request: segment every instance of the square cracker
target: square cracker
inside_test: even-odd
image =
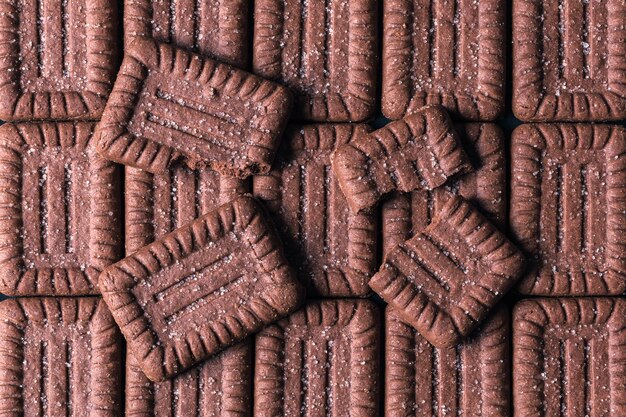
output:
[[[251,0],[226,0],[214,1],[192,0],[125,0],[124,21],[125,44],[128,46],[135,38],[150,38],[208,56],[246,70],[249,63],[249,35]]]
[[[543,417],[562,415],[565,409],[568,416],[599,416],[616,417],[626,415],[626,300],[622,298],[540,298],[518,302],[513,313],[513,404],[515,417],[534,416]]]
[[[256,0],[254,16],[253,61],[253,71],[261,76],[281,82],[296,91],[295,117],[300,120],[326,122],[363,121],[374,115],[376,105],[378,29],[377,22],[378,0],[328,0],[324,1],[280,0]]]
[[[505,2],[500,0],[452,1],[406,0],[384,0],[383,35],[382,112],[387,118],[398,119],[426,105],[442,104],[457,120],[492,121],[499,117],[505,110],[505,69],[506,11]]]
[[[510,319],[508,308],[497,308],[483,324],[458,346],[446,348],[436,348],[426,340],[392,308],[388,307],[386,311],[385,337],[386,343],[385,356],[385,417],[434,417],[449,415],[502,417],[510,415]]]
[[[118,23],[120,16],[117,0],[41,0],[37,1],[3,0],[0,4],[0,48],[2,52],[0,63],[0,119],[11,121],[44,120],[93,120],[100,117],[114,82],[121,49],[118,39]]]
[[[379,271],[370,281],[370,286],[401,315],[403,319],[416,328],[424,338],[437,347],[449,347],[457,344],[480,324],[503,296],[516,282],[524,270],[524,259],[520,251],[476,209],[459,196],[449,195],[448,200],[437,213],[429,226],[409,240],[399,245],[389,253]]]
[[[295,310],[303,300],[304,292],[286,261],[280,241],[258,202],[246,196],[229,202],[153,242],[106,269],[100,276],[100,285],[104,298],[127,341],[128,350],[137,359],[142,370],[151,381],[159,382],[172,377],[196,365]]]
[[[518,118],[525,121],[616,121],[626,118],[626,29],[624,22],[626,18],[626,2],[619,0],[583,1],[513,0],[513,111]]]
[[[381,327],[378,306],[368,300],[356,300],[345,299],[310,301],[307,306],[276,324],[266,328],[256,337],[256,358],[254,382],[254,417],[290,417],[296,415],[319,415],[376,417],[379,411],[379,379]]]
[[[96,297],[79,298],[23,298],[5,300],[0,303],[0,414],[12,416],[79,416],[96,415],[104,417],[117,417],[123,413],[123,340],[104,302]]]
[[[620,295],[626,290],[626,199],[623,194],[626,177],[626,129],[620,126],[575,124],[521,125],[512,134],[510,223],[511,231],[521,246],[530,256],[531,266],[518,287],[521,293],[536,295]]]
[[[297,269],[301,282],[306,283],[309,293],[324,297],[367,296],[370,292],[367,282],[376,270],[377,232],[376,216],[371,214],[354,214],[349,210],[346,200],[330,167],[330,154],[336,147],[349,142],[370,130],[366,125],[315,124],[311,125],[292,125],[288,129],[272,170],[266,175],[253,176],[253,193],[261,199],[271,213],[286,246],[286,253]]]
[[[448,185],[430,191],[421,190],[406,194],[393,195],[381,203],[382,223],[383,255],[389,253],[394,247],[410,238],[415,234],[423,231],[446,201],[449,193],[459,194],[481,211],[487,219],[502,230],[506,230],[507,220],[507,197],[505,142],[504,133],[497,125],[488,123],[468,123],[455,125],[462,144],[474,168],[472,172],[452,180]]]
[[[287,88],[234,67],[169,45],[138,38],[128,47],[114,87],[96,132],[98,150],[104,156],[114,161],[156,173],[164,173],[176,162],[182,162],[193,168],[210,167],[226,175],[242,178],[258,173],[265,173],[269,170],[291,111],[292,98]]]
[[[44,122],[28,124],[6,124],[0,127],[0,235],[4,238],[0,249],[0,292],[11,295],[82,295],[100,293],[97,286],[99,273],[122,256],[122,200],[119,167],[96,154],[92,132],[96,124],[89,122]]]

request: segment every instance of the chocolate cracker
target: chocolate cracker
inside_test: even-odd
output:
[[[524,258],[517,248],[481,214],[461,197],[450,195],[448,200],[436,214],[429,226],[409,240],[399,245],[386,256],[385,262],[368,285],[399,312],[402,318],[416,328],[424,338],[437,347],[448,347],[456,344],[475,329],[507,291],[513,286],[524,270]]]
[[[512,232],[521,246],[531,257],[531,267],[518,288],[522,293],[537,295],[620,295],[626,290],[626,200],[623,195],[626,176],[626,131],[623,127],[606,125],[558,124],[554,125],[521,125],[512,134],[511,193],[510,222]]]
[[[107,158],[154,173],[164,173],[175,160],[180,159],[192,168],[208,166],[224,174],[243,178],[256,173],[266,173],[270,168],[291,108],[291,97],[287,89],[277,84],[237,69],[168,45],[137,39],[126,50],[126,55],[109,101],[98,127],[98,149]]]
[[[335,300],[311,301],[305,308],[274,325],[268,327],[257,335],[254,386],[254,415],[258,417],[285,417],[297,415],[318,415],[378,417],[380,334],[380,321],[378,307],[369,300]]]
[[[212,416],[249,417],[252,408],[251,399],[252,343],[246,341],[228,349],[200,365],[170,380],[158,383],[154,383],[147,379],[138,365],[137,360],[128,353],[126,364],[126,404],[125,411],[127,416],[149,416],[158,417],[181,416]]]
[[[47,0],[31,1],[3,0],[0,5],[0,48],[2,55],[0,62],[0,119],[12,121],[63,119],[92,120],[100,117],[114,82],[120,49],[117,38],[119,13],[116,1],[100,0]]]
[[[513,402],[515,416],[551,416],[556,415],[579,416],[626,416],[626,300],[622,298],[556,298],[524,300],[515,305],[513,319]]]
[[[89,416],[117,417],[123,413],[123,340],[105,304],[97,298],[29,298],[5,300],[0,303],[0,413],[7,416]]]
[[[111,162],[104,160],[96,153],[92,135],[95,123],[83,122],[5,124],[0,129],[0,234],[2,241],[0,248],[0,292],[10,295],[82,295],[99,293],[97,286],[99,272],[122,257],[120,169]]]
[[[294,125],[289,127],[273,168],[267,175],[253,177],[254,194],[263,201],[271,212],[281,234],[287,256],[297,268],[301,282],[307,283],[308,292],[320,296],[366,296],[370,292],[367,282],[376,270],[377,224],[375,216],[368,214],[352,214],[330,167],[330,153],[339,145],[351,142],[360,134],[366,134],[369,130],[366,125],[326,125]]]
[[[472,169],[455,129],[445,111],[438,107],[427,107],[401,120],[390,123],[384,127],[338,148],[331,157],[333,169],[352,212],[370,211],[377,203],[381,197],[394,191],[410,192],[419,189],[431,190],[442,185],[455,175],[467,173]]]
[[[624,20],[626,15],[626,3],[618,1],[590,2],[586,1],[561,3],[542,0],[514,0],[513,6],[513,111],[518,118],[525,121],[616,121],[626,118],[626,51]]]
[[[184,166],[177,165],[164,174],[153,174],[136,168],[125,167],[125,221],[126,255],[130,254],[168,233],[248,191],[248,181],[224,176],[208,168],[192,170]]]
[[[479,416],[508,416],[510,408],[510,324],[509,313],[506,308],[499,308],[469,337],[456,347],[444,348],[436,348],[427,341],[391,307],[386,309],[385,389],[385,417],[435,417],[448,415]]]
[[[461,195],[482,213],[487,219],[501,230],[505,230],[507,222],[506,210],[507,204],[506,163],[503,132],[496,124],[467,123],[456,126],[464,149],[474,167],[474,171],[452,181],[446,186],[431,191],[421,190],[406,194],[399,194],[381,202],[382,224],[383,254],[387,254],[399,244],[411,238],[414,234],[422,232],[430,223],[434,213],[440,210],[450,193]]]
[[[295,117],[301,120],[325,122],[362,121],[374,115],[376,103],[377,55],[378,36],[377,31],[377,0],[353,0],[348,2],[341,0],[317,1],[285,0],[256,0],[254,18],[253,67],[254,72],[264,77],[276,80],[296,91]]]
[[[449,1],[387,0],[383,3],[384,14],[383,25],[383,64],[382,111],[385,116],[392,119],[400,119],[428,104],[443,105],[455,118],[478,121],[493,121],[503,114],[505,106],[505,44],[506,36],[505,27],[506,17],[504,3],[499,0],[480,0],[472,2]]]
[[[267,218],[256,201],[249,197],[240,197],[161,238],[106,269],[101,275],[100,284],[104,298],[127,341],[129,352],[136,357],[142,370],[152,381],[162,381],[184,371],[293,311],[303,300],[304,293],[287,263],[279,241]]]
[[[249,53],[249,18],[250,0],[211,1],[187,0],[182,1],[170,0],[125,0],[124,26],[125,42],[127,46],[136,38],[150,38],[195,52],[244,69],[248,67]]]

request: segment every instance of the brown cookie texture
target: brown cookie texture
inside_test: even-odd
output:
[[[158,382],[172,377],[215,355],[220,351],[295,310],[304,299],[304,291],[285,259],[280,241],[258,203],[250,197],[244,196],[225,204],[135,252],[121,261],[105,269],[100,278],[100,285],[104,298],[127,341],[128,351],[137,359],[142,370],[150,380]]]
[[[192,168],[210,167],[224,174],[241,178],[258,173],[265,173],[269,170],[290,112],[292,101],[290,93],[285,87],[222,63],[167,45],[137,38],[128,48],[114,87],[96,132],[98,150],[109,159],[154,173],[163,173],[178,159]]]
[[[571,295],[620,295],[626,290],[626,199],[623,195],[626,178],[626,131],[622,126],[571,124],[540,124],[519,126],[512,134],[510,224],[512,233],[531,259],[531,266],[519,286],[519,291],[525,294],[558,296]]]
[[[378,41],[377,24],[378,0],[338,0],[316,1],[286,0],[256,0],[254,6],[253,71],[264,77],[278,81],[294,90],[296,97],[295,116],[298,120],[328,122],[363,121],[374,116],[376,106],[377,56]]]
[[[284,417],[298,415],[323,415],[373,417],[379,414],[379,366],[381,327],[378,307],[369,300],[311,300],[306,307],[274,325],[268,327],[257,335],[254,386],[254,415],[258,417]]]
[[[626,65],[626,28],[623,23],[626,18],[626,3],[619,1],[583,1],[564,4],[542,0],[514,0],[513,5],[513,111],[518,118],[525,121],[616,121],[626,118]]]
[[[480,324],[501,298],[517,281],[524,270],[524,258],[519,250],[492,224],[475,208],[460,196],[450,195],[447,201],[424,230],[388,253],[379,271],[368,284],[427,340],[437,347],[449,347],[457,344]]]
[[[125,44],[129,45],[135,38],[147,38],[174,45],[243,69],[247,69],[249,62],[249,15],[251,7],[251,0],[229,0],[213,1],[191,0],[125,0],[124,27],[125,31]]]
[[[376,270],[377,232],[376,216],[369,214],[354,214],[349,210],[346,200],[330,167],[330,154],[338,146],[352,141],[361,134],[366,134],[369,130],[368,125],[328,124],[311,125],[293,125],[289,127],[273,168],[267,175],[261,175],[253,177],[253,192],[266,206],[271,213],[285,243],[286,254],[296,268],[301,282],[306,283],[309,294],[326,297],[367,296],[370,292],[367,283]]]
[[[2,242],[0,246],[0,292],[9,295],[82,295],[98,293],[97,283],[100,271],[122,257],[122,236],[120,170],[116,165],[103,159],[96,153],[92,136],[94,122],[43,122],[39,123],[5,124],[0,127],[0,234]]]
[[[154,174],[132,167],[125,167],[125,240],[126,254],[128,255],[159,238],[208,212],[249,191],[249,181],[224,176],[209,168],[193,170],[183,165],[177,165],[164,174]]]
[[[116,417],[123,413],[123,340],[104,302],[96,297],[77,298],[33,298],[11,299],[0,302],[0,414],[8,416],[89,416]]]
[[[126,366],[126,402],[125,411],[127,416],[163,417],[182,416],[249,417],[252,408],[251,401],[252,346],[251,339],[227,349],[211,359],[170,380],[155,383],[146,378],[133,355],[127,353]]]
[[[454,176],[470,172],[472,168],[456,131],[446,112],[441,107],[427,107],[401,120],[393,122],[367,135],[360,135],[357,139],[338,147],[331,157],[333,170],[350,208],[354,212],[371,211],[382,197],[394,191],[408,192],[419,189],[430,190],[441,186]]]
[[[57,0],[33,1],[3,0],[0,5],[0,48],[2,55],[0,62],[0,119],[8,121],[51,120],[92,120],[100,117],[114,82],[121,49],[117,42],[119,13],[117,2],[106,0]]]
[[[540,298],[520,301],[515,307],[513,315],[513,395],[514,417],[531,416],[541,417],[557,415],[570,416],[601,416],[614,417],[626,415],[626,320],[626,300],[622,298]]]
[[[488,123],[469,123],[456,125],[462,145],[474,167],[474,171],[453,180],[446,186],[431,191],[423,190],[415,191],[409,194],[398,194],[381,202],[383,255],[389,253],[398,245],[425,229],[436,212],[440,210],[450,193],[459,194],[481,211],[489,221],[501,230],[506,230],[507,218],[506,214],[507,204],[506,162],[504,138],[503,132],[497,125]]]
[[[506,6],[501,0],[480,0],[472,2],[444,1],[433,2],[414,0],[386,0],[383,4],[384,15],[383,24],[382,113],[390,119],[400,119],[428,104],[444,106],[457,119],[476,121],[492,121],[501,116],[505,108],[505,74]]]
[[[386,309],[385,388],[385,417],[436,417],[448,415],[459,415],[493,417],[510,416],[510,326],[509,311],[505,308],[499,308],[473,333],[458,346],[446,348],[436,348],[427,341],[391,307]]]

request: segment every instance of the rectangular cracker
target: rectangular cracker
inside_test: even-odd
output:
[[[540,298],[520,301],[515,307],[513,317],[513,395],[514,416],[518,417],[530,415],[544,417],[556,415],[575,416],[626,416],[626,315],[626,300],[622,298]]]
[[[460,195],[470,202],[484,214],[486,218],[501,230],[506,230],[507,220],[506,212],[507,208],[506,160],[505,153],[504,134],[497,125],[486,123],[469,123],[455,125],[464,149],[474,167],[474,171],[452,181],[449,185],[431,191],[423,190],[415,191],[409,194],[398,194],[381,202],[382,224],[383,256],[388,253],[399,244],[409,239],[417,233],[422,232],[430,222],[435,212],[439,211],[447,199],[449,192]]]
[[[367,296],[370,292],[367,282],[376,270],[377,230],[376,216],[369,214],[354,214],[349,210],[346,200],[330,167],[330,154],[336,147],[354,140],[358,135],[367,133],[370,129],[365,125],[318,124],[314,125],[292,125],[288,129],[273,168],[267,175],[253,177],[253,193],[263,201],[271,213],[285,243],[287,257],[292,260],[297,269],[301,281],[307,285],[308,293],[324,297]]]
[[[390,119],[400,119],[428,104],[444,106],[454,117],[462,120],[489,121],[497,119],[505,110],[505,74],[506,6],[501,0],[452,1],[401,0],[385,0],[383,6],[384,14],[383,25],[382,113]]]
[[[164,174],[154,174],[131,167],[125,167],[125,237],[126,255],[130,254],[168,233],[238,196],[248,192],[249,185],[247,181],[224,176],[208,168],[192,170],[184,166],[177,165]]]
[[[510,408],[510,321],[508,308],[498,308],[471,336],[455,347],[439,349],[433,346],[426,340],[392,308],[386,308],[385,388],[385,417],[420,417],[449,415],[454,416],[508,416]]]
[[[288,0],[256,0],[254,16],[253,67],[254,72],[266,78],[276,80],[296,91],[295,117],[300,120],[326,122],[363,121],[374,115],[376,105],[377,55],[378,40],[377,27],[378,0],[336,0],[314,1]]]
[[[513,132],[512,141],[510,224],[513,234],[522,247],[531,257],[531,267],[519,287],[520,293],[537,295],[620,295],[626,290],[626,199],[623,194],[626,175],[626,129],[620,126],[572,124],[522,125]]]
[[[515,283],[524,270],[524,258],[517,248],[481,214],[461,197],[450,195],[447,201],[433,219],[429,226],[409,240],[399,245],[389,253],[379,271],[370,282],[370,287],[395,309],[404,319],[418,330],[424,338],[437,347],[447,347],[457,344],[484,320],[488,313]]]
[[[133,355],[126,354],[126,381],[125,412],[127,416],[204,416],[249,417],[252,407],[251,402],[252,344],[250,339],[224,351],[213,358],[170,380],[158,383],[151,382],[143,373]]]
[[[188,369],[294,310],[303,301],[304,292],[286,261],[279,239],[258,203],[250,197],[241,197],[210,212],[137,251],[104,271],[99,279],[103,296],[128,343],[128,349],[137,359],[142,370],[152,381],[162,381]]]
[[[0,48],[3,57],[0,61],[0,119],[12,121],[63,119],[93,120],[100,117],[114,82],[121,48],[118,42],[118,22],[120,15],[117,1],[99,0],[41,0],[37,1],[3,0],[0,4]]]
[[[104,417],[116,417],[123,414],[123,340],[104,302],[96,297],[81,298],[33,298],[11,299],[0,302],[0,413],[7,416],[79,416],[96,415]]]
[[[419,189],[431,190],[444,184],[453,176],[470,172],[472,167],[463,149],[459,138],[446,112],[441,107],[426,107],[402,120],[392,122],[368,135],[361,135],[355,140],[338,148],[331,157],[333,170],[350,207],[353,212],[370,211],[382,197],[394,191],[410,192]]]
[[[626,29],[624,22],[626,18],[626,3],[617,0],[595,1],[574,1],[514,0],[513,5],[513,111],[518,118],[525,121],[616,121],[626,118]]]
[[[99,273],[107,266],[122,257],[122,202],[119,167],[96,154],[92,133],[96,124],[89,122],[44,122],[28,124],[6,124],[0,127],[0,234],[2,241],[0,248],[0,292],[11,295],[82,295],[100,293],[97,285]]]
[[[127,46],[136,38],[150,38],[214,58],[222,62],[246,69],[249,61],[249,29],[250,23],[249,14],[251,6],[251,0],[229,0],[213,1],[191,0],[125,0],[124,26],[125,42]]]
[[[164,173],[178,158],[192,168],[208,166],[224,174],[243,178],[256,173],[265,173],[269,170],[290,112],[292,102],[290,92],[280,85],[219,62],[164,44],[138,39],[128,48],[109,101],[97,129],[97,143],[99,151],[109,159],[155,173]]]
[[[268,327],[257,335],[254,386],[254,417],[288,417],[296,415],[320,415],[376,417],[379,411],[379,388],[380,320],[378,307],[369,300],[311,300],[306,307],[274,325]]]

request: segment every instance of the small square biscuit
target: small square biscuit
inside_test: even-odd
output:
[[[470,202],[484,214],[487,219],[502,230],[506,230],[507,220],[507,198],[505,140],[502,130],[496,124],[482,123],[468,123],[455,125],[462,144],[472,164],[474,171],[454,179],[447,185],[431,191],[421,190],[406,194],[395,195],[381,202],[382,222],[383,255],[389,253],[394,247],[410,238],[415,234],[423,231],[434,215],[445,203],[450,192],[460,195]]]
[[[251,197],[243,196],[223,205],[147,245],[105,269],[99,279],[104,299],[127,341],[128,351],[137,359],[142,370],[151,381],[160,382],[185,371],[294,311],[304,299],[304,291],[286,260],[280,240],[259,203]]]
[[[395,247],[386,257],[379,271],[370,281],[370,287],[386,301],[409,323],[417,329],[424,338],[437,347],[449,347],[457,344],[480,324],[503,296],[517,281],[524,270],[524,258],[519,250],[494,226],[486,220],[482,214],[459,196],[449,195],[448,200],[436,214],[429,226],[409,240]]]
[[[123,340],[103,300],[93,297],[80,298],[31,298],[11,299],[0,302],[0,414],[10,416],[88,416],[117,417],[123,413]]]
[[[509,415],[510,405],[510,321],[508,308],[499,308],[469,337],[455,347],[437,349],[427,341],[392,308],[388,307],[386,311],[385,388],[385,417],[437,417],[445,415],[504,417]]]
[[[130,254],[168,233],[227,202],[249,191],[249,181],[224,176],[209,168],[205,168],[193,170],[181,165],[176,165],[165,174],[154,174],[131,167],[125,167],[125,239],[126,255]]]
[[[254,417],[289,417],[299,415],[316,415],[376,417],[379,411],[379,382],[381,343],[381,327],[378,307],[369,300],[311,300],[307,306],[274,325],[265,328],[256,338],[256,355],[254,385]]]
[[[626,32],[624,24],[626,17],[626,2],[613,0],[560,2],[543,0],[513,0],[513,94],[512,101],[513,111],[518,118],[525,121],[566,121],[617,121],[626,118]]]
[[[2,55],[0,62],[0,119],[11,121],[50,120],[93,120],[100,117],[114,82],[121,49],[118,39],[120,14],[117,1],[107,0],[44,0],[32,1],[2,0],[0,4],[0,48]]]
[[[363,121],[373,116],[376,109],[378,28],[377,24],[378,0],[328,0],[324,1],[280,0],[256,0],[254,8],[253,71],[266,78],[278,81],[294,90],[296,94],[295,118],[305,121],[330,122]]]
[[[499,117],[505,109],[505,69],[506,11],[505,2],[499,0],[453,1],[405,0],[384,0],[383,36],[382,113],[390,119],[398,119],[426,105],[443,105],[455,119],[478,121],[492,121]]]
[[[292,96],[286,87],[231,66],[163,43],[137,38],[125,51],[125,55],[112,92],[97,128],[96,134],[98,151],[108,159],[154,173],[164,173],[177,162],[186,164],[191,168],[210,167],[226,175],[242,178],[258,173],[265,173],[269,171],[292,108]]]
[[[38,123],[5,124],[0,127],[0,235],[3,241],[0,247],[0,292],[10,295],[82,295],[100,293],[97,285],[99,273],[107,266],[121,258],[123,249],[122,240],[122,198],[119,167],[96,154],[93,136],[94,122],[45,122]]]
[[[520,301],[513,310],[513,405],[515,417],[535,416],[544,417],[560,415],[620,417],[626,415],[626,302],[625,298],[540,298]]]
[[[377,269],[377,220],[374,214],[354,214],[349,210],[348,205],[330,166],[330,154],[339,145],[353,141],[358,135],[369,132],[367,125],[329,124],[292,125],[288,129],[272,170],[266,175],[258,175],[253,178],[253,188],[255,196],[262,200],[272,215],[284,242],[287,256],[292,260],[301,281],[307,285],[309,294],[325,297],[367,296],[370,292],[367,282]]]
[[[186,372],[170,380],[158,383],[151,382],[143,373],[133,355],[126,354],[126,380],[125,411],[127,416],[151,416],[155,417],[186,416],[247,417],[251,415],[252,361],[252,340],[247,340],[226,350]]]
[[[211,1],[189,0],[125,0],[124,23],[125,44],[128,46],[136,38],[150,38],[208,56],[243,69],[248,68],[249,56],[249,33],[251,0],[229,0]]]
[[[519,286],[519,291],[525,294],[552,296],[591,295],[618,295],[626,292],[626,199],[623,194],[626,177],[626,129],[620,126],[581,124],[538,124],[519,126],[512,134],[510,223],[511,231],[521,246],[530,256],[531,266]]]

